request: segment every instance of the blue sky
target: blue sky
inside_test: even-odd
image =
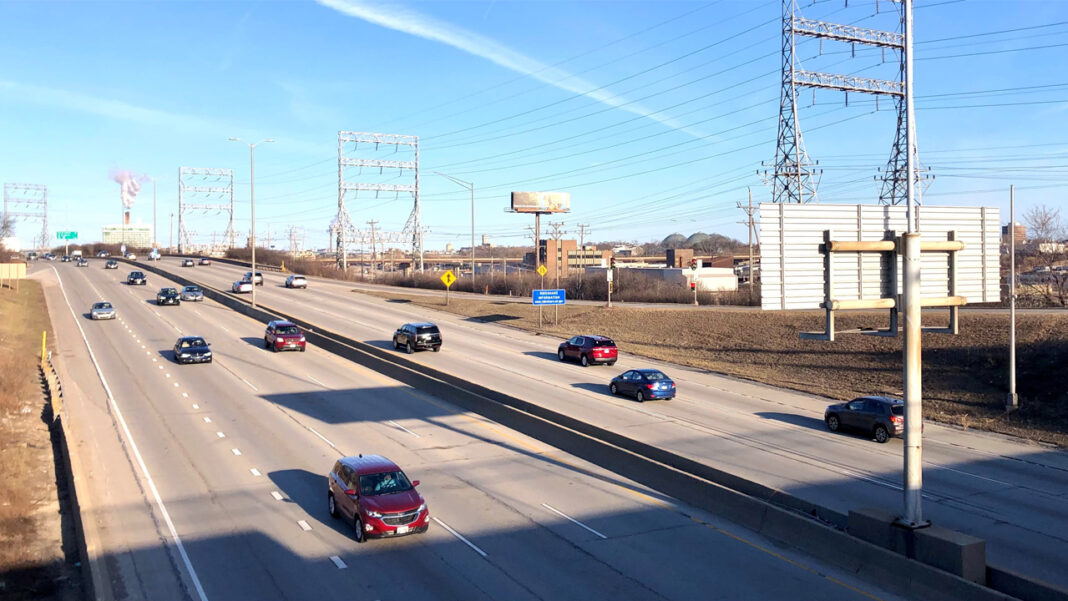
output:
[[[156,178],[159,241],[168,244],[169,215],[177,210],[178,167],[232,168],[235,174],[236,226],[241,235],[249,229],[249,149],[226,139],[277,140],[256,148],[257,236],[285,249],[284,230],[303,226],[309,247],[323,247],[337,206],[337,132],[343,130],[420,136],[422,213],[428,250],[470,244],[469,192],[434,171],[476,184],[476,233],[499,245],[529,244],[530,217],[506,213],[511,189],[570,191],[573,213],[554,217],[572,237],[579,223],[589,224],[587,240],[655,240],[674,232],[717,232],[745,239],[738,202],[768,202],[772,193],[757,172],[774,160],[780,82],[780,0],[684,2],[544,1],[392,1],[324,0],[317,2],[0,2],[0,181],[48,185],[50,230],[78,229],[82,241],[94,240],[120,216],[119,186],[108,175],[121,168]],[[923,204],[999,206],[1008,220],[1008,186],[1017,185],[1017,217],[1033,204],[1064,205],[1068,168],[1068,2],[917,0],[915,14],[915,87],[920,160],[934,175]],[[829,91],[804,91],[798,118],[810,157],[821,166],[820,202],[875,203],[895,128],[891,102]],[[884,63],[880,52],[808,40],[797,46],[804,68],[891,78],[895,62]],[[838,0],[800,1],[803,16],[875,28],[896,27],[889,0]],[[354,223],[377,220],[379,230],[400,231],[412,210],[411,196],[351,192],[346,198]],[[194,242],[206,242],[227,227],[222,214],[191,215]],[[147,180],[133,208],[133,218],[152,223],[152,182]],[[26,244],[40,228],[20,223],[16,234]]]

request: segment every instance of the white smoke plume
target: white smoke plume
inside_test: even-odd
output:
[[[124,208],[130,210],[141,188],[141,182],[149,178],[144,175],[137,175],[128,170],[116,170],[110,171],[110,177],[121,186],[121,197]]]

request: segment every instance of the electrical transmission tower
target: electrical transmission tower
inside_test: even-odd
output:
[[[304,250],[302,241],[305,236],[305,228],[300,226],[290,226],[287,232],[289,240],[290,250],[291,253],[296,253]]]
[[[850,92],[892,97],[897,113],[897,129],[889,164],[883,174],[884,183],[880,201],[890,205],[904,202],[907,179],[906,159],[908,151],[906,110],[905,38],[903,33],[863,28],[847,25],[807,19],[799,14],[796,0],[782,0],[782,82],[775,166],[772,176],[773,202],[788,203],[814,202],[817,198],[818,172],[814,170],[805,149],[798,120],[798,87],[843,91],[847,98]],[[797,40],[799,36],[820,40],[829,40],[850,45],[854,52],[857,44],[896,52],[899,64],[897,81],[803,70],[796,55]],[[892,2],[896,7],[901,24],[904,17],[902,2]],[[915,161],[915,145],[911,150]]]
[[[423,271],[423,229],[420,222],[419,181],[419,136],[360,132],[338,131],[338,211],[334,226],[337,237],[337,262],[340,269],[347,269],[349,241],[356,236],[358,231],[353,224],[346,206],[346,192],[374,192],[376,199],[381,192],[410,193],[414,201],[413,209],[404,227],[402,234],[410,236],[413,262],[418,261],[418,270]],[[393,157],[384,156],[383,146],[392,147]],[[352,173],[351,168],[356,168],[356,174]]]
[[[195,234],[187,225],[187,215],[195,211],[202,214],[211,211],[228,214],[228,223],[223,236],[228,248],[235,248],[233,169],[179,167],[179,209],[178,213],[179,229],[178,253],[186,252],[191,244],[190,240]]]
[[[49,236],[47,214],[47,185],[36,184],[5,183],[3,192],[4,208],[3,215],[12,219],[19,218],[41,221],[40,250],[48,249]]]

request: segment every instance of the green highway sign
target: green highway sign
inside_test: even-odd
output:
[[[70,240],[79,238],[77,232],[71,231],[58,231],[57,234],[57,239],[66,240]]]

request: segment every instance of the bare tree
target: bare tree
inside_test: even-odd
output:
[[[0,215],[0,250],[4,250],[5,248],[4,240],[14,234],[14,219],[10,215],[6,214]]]
[[[1053,305],[1068,306],[1068,243],[1065,239],[1068,234],[1060,216],[1060,211],[1043,205],[1035,205],[1024,214],[1024,221],[1028,229],[1028,237],[1031,241],[1026,252],[1035,268],[1026,275],[1040,286],[1047,303]]]
[[[1062,241],[1065,235],[1064,226],[1060,217],[1060,211],[1043,205],[1037,205],[1032,207],[1025,213],[1023,218],[1027,228],[1028,238],[1041,242]]]

